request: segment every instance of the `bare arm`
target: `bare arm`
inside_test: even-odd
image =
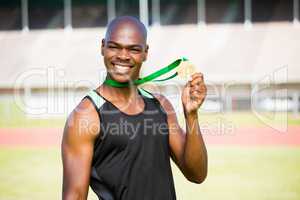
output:
[[[94,141],[98,134],[100,129],[99,118],[97,113],[91,102],[87,98],[80,103],[77,107],[70,115],[66,123],[62,143],[62,150],[63,172],[63,187],[62,200],[82,200],[87,199],[89,185],[91,166],[93,154]]]
[[[207,175],[207,153],[204,141],[203,140],[199,126],[197,110],[201,105],[206,95],[206,88],[203,81],[202,74],[193,74],[193,80],[188,83],[183,90],[182,99],[184,110],[186,125],[186,132],[180,127],[177,119],[176,114],[170,102],[164,97],[160,95],[156,95],[156,96],[167,113],[168,118],[169,134],[169,142],[171,153],[172,158],[174,162],[175,162],[187,179],[195,183],[200,183],[204,181]],[[200,86],[196,86],[198,83]]]

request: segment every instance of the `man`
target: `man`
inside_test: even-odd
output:
[[[205,99],[206,93],[206,87],[201,73],[194,73],[182,92],[182,102],[186,124],[186,133],[180,128],[172,104],[162,95],[144,95],[136,86],[131,84],[130,87],[118,88],[103,84],[87,95],[70,115],[66,123],[62,144],[63,172],[63,200],[78,200],[87,199],[89,184],[101,200],[140,200],[144,199],[159,200],[167,200],[176,199],[169,157],[171,157],[188,180],[195,183],[203,182],[207,174],[207,153],[199,128],[197,111]],[[114,19],[108,26],[105,37],[102,41],[101,50],[107,70],[107,78],[123,83],[138,79],[142,63],[146,60],[148,51],[146,27],[138,20],[128,15]]]

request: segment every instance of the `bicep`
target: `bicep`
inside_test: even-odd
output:
[[[168,114],[168,118],[169,134],[169,145],[171,152],[171,156],[172,160],[176,163],[179,168],[182,168],[183,165],[182,164],[184,152],[185,138],[185,133],[180,126],[177,119],[176,114],[174,110],[172,112]]]
[[[90,167],[93,153],[92,149],[92,145],[87,143],[86,144],[82,143],[80,144],[72,143],[75,141],[69,141],[73,139],[69,139],[68,137],[73,134],[70,131],[66,130],[62,144],[62,148],[63,170],[63,189],[66,194],[70,193],[78,193],[81,195],[85,195],[87,192],[89,181],[90,171]]]
[[[90,176],[91,166],[93,155],[94,142],[95,136],[95,132],[91,131],[87,125],[88,124],[84,125],[79,122],[86,121],[84,120],[91,122],[90,119],[76,116],[76,114],[71,115],[71,116],[68,120],[65,127],[64,132],[62,143],[62,150],[63,172],[63,199],[69,199],[66,197],[70,195],[72,196],[74,195],[79,198],[86,199],[88,191]]]
[[[184,151],[185,139],[185,133],[183,129],[180,126],[177,119],[176,113],[171,103],[164,97],[159,95],[160,96],[156,96],[156,97],[160,102],[161,105],[165,111],[167,115],[167,119],[169,132],[169,146],[172,160],[177,164],[179,168],[182,168],[182,163]]]

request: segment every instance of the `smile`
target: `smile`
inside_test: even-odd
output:
[[[116,73],[123,74],[129,73],[132,67],[133,66],[125,65],[114,64],[114,70]]]

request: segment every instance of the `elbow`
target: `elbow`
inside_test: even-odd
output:
[[[75,193],[65,193],[63,194],[63,198],[61,199],[66,200],[83,200],[84,199],[82,195],[79,194],[74,192]]]
[[[62,198],[62,200],[75,200],[79,199],[79,196],[73,193],[63,193]]]
[[[191,161],[191,159],[187,160],[186,159],[184,163],[183,161],[183,170],[185,176],[188,180],[189,181],[196,184],[200,184],[204,182],[206,179],[208,172],[207,173],[208,169],[207,158],[202,160],[200,159],[196,161],[192,162]],[[189,160],[190,162],[188,162]]]
[[[196,184],[200,184],[204,182],[206,180],[207,174],[207,169],[202,169],[204,170],[200,170],[195,173],[193,173],[188,176],[187,175],[187,179],[191,182]]]
[[[62,196],[62,200],[82,200],[87,199],[87,195],[85,195],[83,191],[82,191],[78,188],[63,188]]]
[[[199,175],[188,178],[189,181],[196,184],[200,184],[204,182],[206,180],[207,174],[206,172],[203,176],[202,174],[200,175]]]

